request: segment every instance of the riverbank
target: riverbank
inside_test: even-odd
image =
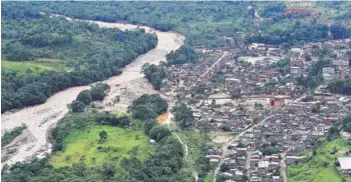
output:
[[[43,104],[25,108],[15,111],[6,112],[1,115],[1,121],[2,131],[9,130],[23,124],[27,124],[29,133],[34,136],[35,140],[31,140],[11,149],[13,152],[10,158],[2,163],[2,167],[5,164],[11,165],[17,162],[25,161],[33,158],[34,157],[42,157],[51,152],[51,145],[47,138],[48,129],[52,127],[68,113],[67,105],[71,103],[81,91],[89,88],[89,86],[80,86],[78,87],[72,87],[57,93],[52,96]],[[98,24],[102,28],[118,28],[124,31],[128,29],[143,28],[148,32],[155,33],[158,38],[158,43],[156,47],[145,54],[139,56],[131,63],[124,68],[122,74],[110,78],[104,81],[106,83],[111,87],[110,93],[112,94],[118,92],[121,84],[128,84],[128,90],[123,97],[128,98],[130,93],[144,91],[139,88],[144,85],[146,87],[150,84],[142,77],[141,68],[144,63],[157,64],[162,60],[165,60],[165,56],[170,52],[179,48],[183,44],[184,38],[182,35],[174,32],[161,32],[148,27],[122,23],[109,23],[94,21],[89,21],[89,22]],[[82,22],[86,20],[78,20]],[[128,104],[129,100],[124,104]],[[103,102],[103,104],[107,104],[107,102]],[[107,98],[112,98],[108,96]]]

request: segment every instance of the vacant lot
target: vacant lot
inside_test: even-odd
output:
[[[50,163],[55,167],[59,167],[70,166],[74,163],[82,161],[89,166],[101,166],[104,161],[114,161],[118,163],[125,157],[127,158],[134,156],[141,160],[145,160],[153,151],[154,147],[149,142],[149,138],[140,131],[136,131],[131,129],[125,129],[117,127],[108,126],[92,125],[85,129],[74,132],[65,140],[65,150],[62,152],[58,152],[50,159]],[[107,132],[107,140],[102,142],[100,140],[99,134],[102,130]]]
[[[342,176],[339,173],[334,166],[335,157],[343,156],[344,151],[350,147],[345,139],[341,138],[338,138],[330,142],[326,142],[317,148],[316,155],[312,156],[307,160],[295,166],[288,167],[288,174],[289,182],[334,182],[338,182],[342,180]],[[338,148],[339,152],[335,154],[329,154],[334,148]],[[351,178],[345,178],[346,182],[351,182]]]

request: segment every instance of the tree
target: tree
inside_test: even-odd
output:
[[[143,105],[147,107],[152,110],[158,114],[161,114],[166,112],[168,108],[168,104],[167,101],[160,97],[161,96],[157,94],[147,95],[149,94],[145,94],[134,100],[131,106],[132,113],[133,111],[138,106]]]
[[[103,130],[104,131],[102,131],[99,133],[100,141],[104,141],[107,140],[107,136],[108,136],[107,132]]]
[[[75,101],[72,102],[71,106],[72,112],[83,112],[85,107],[85,104],[83,102],[75,100]]]
[[[102,83],[99,83],[95,85],[91,88],[91,94],[92,100],[97,100],[102,101],[104,99],[105,95],[105,90],[109,88],[110,87],[106,84]]]
[[[147,135],[149,135],[150,130],[155,126],[157,125],[157,121],[154,119],[147,119],[146,121],[145,119],[144,126],[144,133]]]
[[[144,105],[139,105],[135,107],[132,112],[132,116],[135,118],[143,120],[149,119],[153,119],[157,117],[157,113],[151,108]]]
[[[171,134],[169,130],[167,128],[160,126],[156,126],[152,128],[149,133],[150,138],[151,138],[157,141],[157,142],[165,138],[166,137],[167,137]]]
[[[189,63],[195,63],[197,59],[197,55],[195,51],[188,45],[182,45],[178,50],[174,51],[172,51],[168,54],[166,56],[167,61],[168,65],[173,65]]]
[[[153,64],[145,63],[142,67],[142,72],[145,76],[151,83],[156,90],[160,90],[161,86],[161,85],[163,81],[166,77],[166,73],[165,69],[161,66],[158,66]]]
[[[194,121],[193,111],[183,103],[177,103],[173,108],[172,110],[175,116],[175,120],[180,123],[179,124],[182,129],[188,128],[194,125]]]
[[[91,94],[89,90],[84,90],[80,92],[76,99],[77,100],[82,102],[86,105],[90,104],[92,102],[92,98]]]
[[[350,37],[350,30],[346,27],[341,24],[332,24],[330,28],[331,30],[332,35],[334,39],[344,39]]]
[[[131,123],[129,118],[127,117],[129,116],[122,116],[118,118],[120,126],[125,127],[125,126],[129,126],[130,124]]]

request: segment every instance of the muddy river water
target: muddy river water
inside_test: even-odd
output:
[[[88,86],[80,86],[76,87],[72,87],[57,93],[52,96],[43,104],[24,108],[20,110],[8,112],[1,114],[1,131],[10,130],[25,123],[29,129],[25,132],[27,136],[20,138],[26,142],[22,142],[15,141],[4,147],[12,147],[18,151],[11,155],[10,155],[9,159],[2,163],[2,165],[7,164],[11,165],[17,162],[25,161],[34,157],[42,157],[51,152],[51,145],[49,142],[47,137],[49,129],[53,126],[68,113],[68,109],[67,105],[71,103],[82,90],[90,88]],[[147,32],[156,34],[158,38],[158,42],[157,47],[138,57],[131,63],[123,69],[123,73],[120,75],[112,77],[104,81],[111,86],[111,91],[113,94],[113,89],[119,89],[115,85],[124,84],[132,84],[127,88],[132,89],[138,89],[139,85],[132,86],[134,81],[143,77],[144,76],[140,73],[141,67],[144,63],[158,64],[158,62],[165,59],[165,57],[170,51],[178,49],[183,43],[185,37],[175,32],[163,32],[155,30],[149,27],[120,23],[110,23],[95,21],[89,21],[97,24],[102,28],[118,28],[122,30],[140,28],[144,28]],[[74,21],[72,19],[66,18],[69,20]]]

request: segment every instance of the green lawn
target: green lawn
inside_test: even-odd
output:
[[[295,166],[288,166],[288,176],[289,182],[339,182],[342,180],[342,176],[339,173],[334,166],[335,157],[343,156],[345,150],[351,147],[350,145],[347,145],[347,141],[342,138],[338,138],[330,142],[326,142],[317,148],[317,154],[309,159],[311,160],[307,160]],[[339,151],[338,153],[334,155],[329,153],[331,152],[335,146]],[[351,182],[351,178],[345,178],[347,182]]]
[[[104,161],[116,161],[118,164],[124,157],[128,158],[134,155],[140,160],[144,160],[153,152],[154,148],[149,142],[149,138],[141,131],[129,129],[125,129],[117,127],[96,125],[92,125],[84,129],[73,132],[65,141],[64,151],[56,152],[50,159],[50,163],[55,167],[60,167],[69,166],[80,161],[84,161],[87,166],[101,166]],[[104,131],[108,133],[107,141],[103,142],[99,142],[99,132]]]
[[[30,61],[1,61],[1,70],[4,71],[13,71],[18,72],[18,75],[25,75],[30,74],[37,75],[42,72],[45,71],[69,71],[70,69],[64,65],[62,61],[54,59],[38,59],[40,60]]]

